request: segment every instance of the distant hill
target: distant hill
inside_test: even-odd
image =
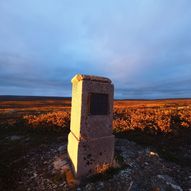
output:
[[[57,97],[51,96],[53,97],[49,96],[25,96],[9,95],[0,95],[0,101],[25,101],[42,100],[71,100],[71,97]],[[132,102],[137,101],[158,101],[156,102],[165,101],[176,101],[181,100],[179,101],[187,100],[191,100],[191,98],[167,98],[165,99],[115,99],[115,101],[131,101],[129,102],[134,101]]]
[[[59,97],[43,96],[23,96],[7,95],[0,95],[0,101],[27,101],[42,100],[51,100],[49,99],[54,100],[71,100],[71,97]]]

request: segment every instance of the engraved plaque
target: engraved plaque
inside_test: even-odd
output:
[[[109,111],[108,94],[91,93],[90,93],[88,97],[89,114],[92,115],[108,115]]]

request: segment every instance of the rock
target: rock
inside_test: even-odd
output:
[[[55,158],[57,159],[53,162],[53,165],[54,169],[55,169],[61,172],[65,172],[63,171],[67,168],[65,167],[68,166],[67,161],[58,157],[59,158]]]
[[[147,166],[150,164],[147,162],[143,163]]]
[[[131,170],[129,169],[123,169],[125,170],[121,170],[119,174],[120,174],[120,176],[124,178],[128,178],[130,176]]]
[[[58,148],[59,153],[60,152],[66,151],[67,147],[66,144],[61,146]]]
[[[9,139],[12,141],[16,141],[21,139],[23,137],[16,135],[12,135],[14,136],[10,136]]]
[[[34,186],[38,190],[70,190],[69,182],[70,183],[74,182],[77,190],[78,191],[112,190],[123,190],[128,191],[139,190],[162,191],[170,190],[173,191],[177,191],[186,190],[191,191],[190,183],[191,179],[190,168],[184,168],[174,163],[170,163],[159,156],[158,158],[156,153],[152,153],[152,151],[127,140],[121,139],[117,139],[117,159],[122,161],[121,163],[125,162],[126,165],[119,166],[116,170],[110,172],[109,176],[105,179],[100,178],[93,180],[95,181],[90,183],[88,179],[80,184],[73,181],[70,171],[71,169],[67,153],[62,153],[66,148],[66,142],[61,142],[54,144],[47,145],[37,150],[33,149],[30,153],[26,153],[25,158],[20,158],[14,164],[24,159],[28,161],[27,166],[23,167],[22,166],[21,181],[17,183],[22,186],[20,190],[33,190]],[[14,134],[13,141],[16,137],[17,140],[19,138]],[[23,136],[21,140],[25,142],[25,137]],[[10,136],[6,137],[9,141]]]
[[[102,190],[104,187],[104,183],[103,182],[99,182],[97,186],[96,190]]]
[[[25,143],[26,142],[30,141],[30,137],[26,137],[25,139]]]
[[[92,183],[90,183],[86,185],[85,188],[87,191],[89,191],[93,190],[94,187]]]
[[[36,178],[37,177],[37,173],[33,173],[33,177]]]
[[[172,178],[173,177],[171,177],[167,175],[157,175],[157,178],[161,180],[165,185],[166,183],[166,186],[171,188],[172,190],[177,191],[183,191],[183,189],[178,185],[177,184]]]
[[[149,154],[150,156],[154,156],[159,157],[158,153],[156,153],[152,151],[150,151]]]
[[[133,181],[131,181],[129,187],[127,191],[130,191],[132,187],[133,183]]]

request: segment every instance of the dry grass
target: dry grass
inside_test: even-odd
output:
[[[179,128],[187,128],[191,127],[191,109],[186,107],[187,108],[183,108],[179,109],[178,107],[174,107],[169,109],[165,108],[129,108],[126,109],[118,108],[114,110],[113,130],[117,133],[120,132],[128,132],[126,131],[137,129],[150,131],[148,132],[152,133],[161,133],[159,132],[169,133],[175,131]]]
[[[44,126],[50,127],[50,125],[52,130],[54,130],[63,129],[62,124],[64,127],[68,126],[69,129],[69,125],[68,120],[71,107],[71,99],[67,98],[57,98],[59,99],[53,98],[22,98],[18,97],[10,99],[6,99],[0,100],[0,127],[13,127],[11,128],[18,127],[25,127],[38,128],[36,127],[42,128],[49,129]],[[62,121],[66,119],[66,123]]]
[[[118,100],[114,102],[113,129],[114,133],[120,133],[127,132],[133,130],[142,130],[154,134],[162,132],[169,133],[175,131],[179,128],[189,128],[191,125],[191,99],[178,99],[176,100],[154,100],[150,101],[142,100]],[[34,129],[41,128],[59,131],[69,127],[70,122],[70,118],[71,100],[68,98],[50,99],[52,98],[26,98],[22,100],[21,98],[16,98],[18,99],[4,100],[0,101],[0,127],[11,127],[20,126],[29,127]]]
[[[104,164],[96,166],[96,172],[97,174],[104,173],[108,170],[110,170],[108,169],[112,167],[112,165],[108,163],[104,163]]]
[[[61,112],[50,112],[45,114],[35,115],[27,115],[22,118],[25,120],[25,124],[32,128],[41,128],[49,130],[54,130],[59,131],[60,129],[64,129],[69,130],[70,122],[70,113],[68,112],[64,112],[65,111]]]

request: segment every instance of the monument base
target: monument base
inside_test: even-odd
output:
[[[114,143],[115,139],[113,135],[110,136],[87,140],[79,140],[70,132],[69,136],[68,137],[68,153],[72,163],[74,169],[74,173],[77,178],[81,178],[90,175],[96,174],[98,170],[99,166],[106,164],[110,164],[113,162],[114,152]]]

